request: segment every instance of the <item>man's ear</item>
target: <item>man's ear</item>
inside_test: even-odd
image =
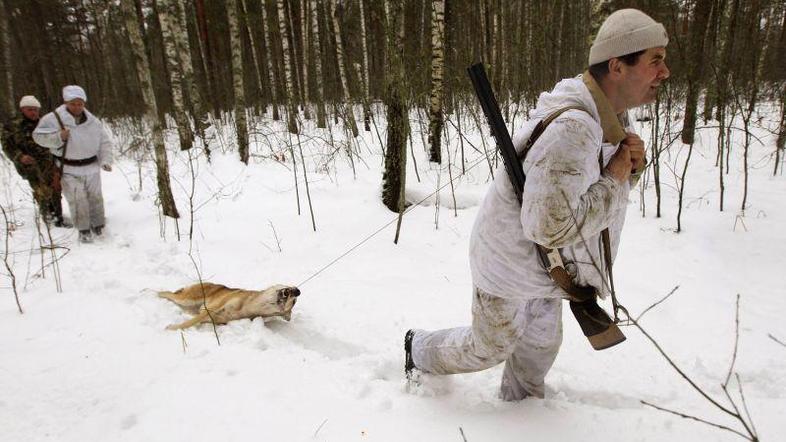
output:
[[[618,58],[613,58],[608,61],[609,73],[614,78],[618,77],[622,74],[623,68],[624,63]]]

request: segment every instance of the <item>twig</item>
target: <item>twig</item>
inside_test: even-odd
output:
[[[459,427],[460,433],[464,442],[467,442],[467,439],[465,435],[462,427]]]
[[[684,379],[702,396],[719,409],[733,417],[738,418],[740,417],[732,411],[722,405],[712,398],[676,365],[676,364],[665,352],[653,337],[642,328],[639,324],[629,313],[623,306],[621,309],[626,315],[631,323],[654,345],[659,352],[679,375]]]
[[[675,411],[660,407],[650,403],[642,400],[641,403],[645,405],[656,409],[662,411],[676,415],[686,419],[693,420],[712,426],[729,431],[738,435],[748,440],[754,440],[754,439],[738,431],[723,425],[707,421],[703,419],[688,415]]]
[[[642,317],[645,314],[650,310],[662,303],[675,293],[679,288],[681,286],[677,285],[665,296],[653,304],[648,307],[637,316],[636,321],[640,321]]]
[[[772,334],[768,334],[769,339],[770,338],[777,343],[785,347],[786,347],[786,343],[785,343],[777,338],[773,335]]]
[[[16,277],[11,266],[8,261],[9,249],[9,243],[10,233],[9,222],[5,208],[1,204],[0,207],[4,219],[5,239],[5,249],[3,257],[3,260],[11,280],[11,284],[18,310],[20,314],[25,314],[20,304],[16,282]]]
[[[313,437],[316,437],[318,433],[325,424],[326,424],[328,420],[327,418],[323,420],[323,421],[318,427],[314,433]]]
[[[741,295],[737,294],[736,304],[735,325],[735,338],[733,352],[731,361],[727,375],[723,384],[724,390],[728,385],[729,381],[731,377],[736,360],[738,347],[739,335],[739,316],[740,296]]]
[[[749,411],[746,400],[744,394],[741,380],[739,374],[735,372],[735,376],[737,380],[738,385],[738,389],[747,418],[751,428],[750,429],[754,437],[758,438],[758,434]]]
[[[181,342],[184,355],[185,354],[188,346],[185,337],[185,335],[182,329],[180,330]]]
[[[276,241],[279,252],[282,252],[282,249],[280,244],[280,240],[278,236],[275,228],[272,222],[273,221],[268,220],[269,226],[271,227],[274,237],[274,238]]]
[[[200,289],[202,294],[202,308],[204,308],[210,319],[213,331],[216,339],[219,346],[221,345],[219,337],[215,320],[212,314],[208,308],[206,302],[206,294],[200,270],[190,249],[188,255],[194,266],[198,279],[200,285]]]

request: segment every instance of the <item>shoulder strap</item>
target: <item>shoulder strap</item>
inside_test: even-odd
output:
[[[61,118],[56,109],[52,111],[61,129],[62,130],[66,129],[65,128]],[[63,146],[62,145],[63,153],[61,157],[63,159],[67,158],[66,157],[66,152],[68,144],[68,140],[65,140]],[[63,161],[59,161],[59,169],[62,175],[64,165]]]
[[[559,109],[550,114],[539,122],[534,129],[527,142],[525,147],[519,155],[519,158],[522,162],[526,157],[529,151],[551,122],[553,121],[565,112],[572,110],[579,110],[584,112],[590,114],[588,110],[582,106],[578,105],[571,105]]]

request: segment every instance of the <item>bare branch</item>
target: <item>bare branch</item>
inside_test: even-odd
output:
[[[648,307],[637,316],[636,321],[640,321],[643,316],[650,310],[662,303],[675,293],[679,288],[681,286],[677,285],[665,296],[653,304]]]
[[[736,360],[738,347],[739,337],[739,316],[740,296],[741,295],[737,294],[736,304],[735,323],[735,336],[734,347],[731,361],[729,369],[723,385],[725,390],[731,377]]]
[[[648,402],[642,400],[641,403],[645,405],[656,409],[662,411],[679,416],[686,419],[693,420],[715,427],[721,429],[731,432],[740,436],[747,440],[754,441],[755,439],[748,436],[738,431],[723,425],[711,422],[700,418],[664,408],[655,405]]]
[[[738,385],[738,389],[746,415],[747,418],[750,425],[750,431],[756,439],[758,435],[747,405],[744,394],[741,380],[739,374],[735,372],[735,376],[737,380]]]
[[[777,343],[785,347],[786,347],[786,343],[785,343],[777,338],[773,335],[772,334],[768,334],[769,339],[770,338]]]

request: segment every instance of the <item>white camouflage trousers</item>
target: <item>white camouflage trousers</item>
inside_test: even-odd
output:
[[[67,201],[74,226],[78,230],[89,230],[93,227],[102,227],[105,223],[104,206],[100,172],[84,176],[80,176],[68,174],[63,174],[62,181],[62,186],[63,194]]]
[[[473,372],[487,369],[505,361],[500,395],[503,400],[510,401],[521,400],[528,396],[544,397],[544,378],[556,358],[562,339],[562,299],[543,298],[522,300],[507,299],[489,295],[475,288],[472,309],[472,326],[432,331],[416,330],[412,341],[412,355],[415,366],[425,372],[435,374],[451,374]]]

